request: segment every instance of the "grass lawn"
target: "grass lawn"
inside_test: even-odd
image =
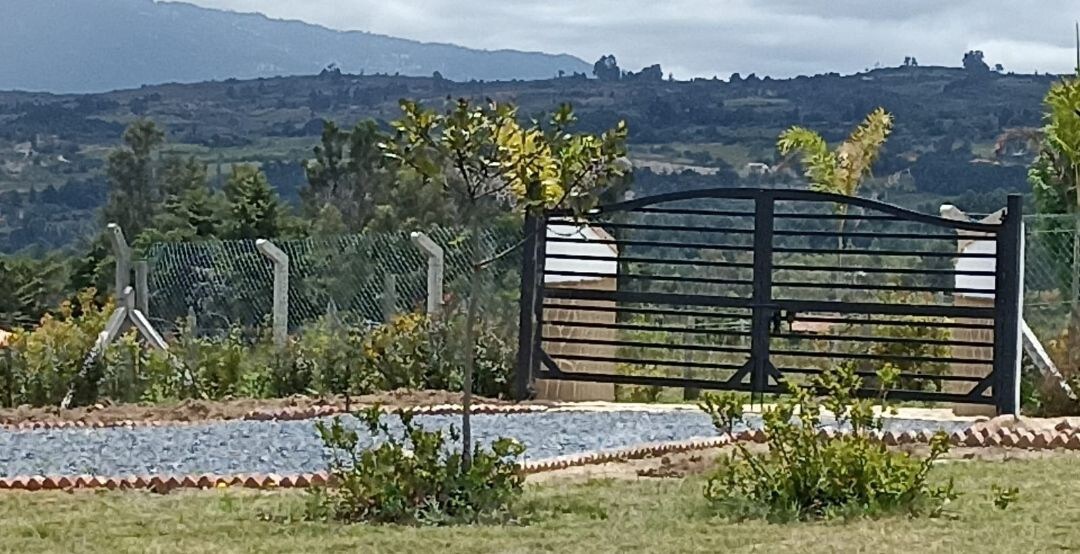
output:
[[[260,493],[222,490],[156,496],[142,493],[0,493],[0,552],[34,553],[39,552],[397,552],[476,553],[549,552],[594,554],[612,552],[877,552],[997,552],[1020,553],[1080,550],[1080,459],[1070,455],[1036,460],[1004,462],[958,462],[946,464],[937,474],[938,478],[954,477],[962,498],[953,505],[951,518],[911,520],[903,517],[847,522],[772,525],[761,522],[729,523],[709,515],[701,493],[701,478],[531,485],[526,502],[536,510],[530,523],[517,525],[434,528],[371,527],[297,522],[287,524],[266,521],[268,515],[278,518],[301,514],[305,495],[293,492]],[[1006,510],[994,509],[988,494],[994,483],[1021,487],[1019,499]]]

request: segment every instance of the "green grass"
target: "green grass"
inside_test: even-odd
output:
[[[533,509],[532,521],[516,525],[437,528],[369,527],[279,521],[302,512],[304,494],[288,492],[263,493],[223,490],[157,496],[143,493],[0,493],[0,552],[215,552],[409,552],[470,553],[557,552],[561,553],[654,552],[1050,552],[1080,549],[1080,467],[1073,456],[1060,457],[1024,462],[955,462],[943,466],[937,478],[954,477],[962,497],[951,507],[952,517],[914,520],[903,517],[859,521],[773,525],[761,522],[729,523],[710,515],[701,493],[701,479],[626,482],[600,481],[574,485],[530,486],[525,503]],[[991,484],[1020,487],[1019,499],[1005,510],[994,509],[990,496]]]

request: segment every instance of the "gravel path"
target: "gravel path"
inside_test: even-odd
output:
[[[87,474],[117,476],[133,474],[266,473],[285,474],[325,470],[323,449],[311,421],[260,422],[256,421],[230,421],[191,426],[13,431],[0,431],[0,477],[24,475],[66,475]],[[473,416],[474,438],[486,442],[498,436],[512,436],[525,443],[529,460],[651,443],[716,435],[706,415],[696,411],[677,411],[656,413],[621,411],[609,412],[563,411],[556,412]],[[958,422],[890,419],[886,423],[886,431],[940,429],[951,432],[967,427],[970,423]],[[458,426],[460,416],[443,416],[419,416],[415,419],[427,427]],[[760,419],[751,419],[751,426],[760,425]]]

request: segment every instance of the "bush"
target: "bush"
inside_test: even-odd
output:
[[[89,289],[79,293],[74,300],[63,302],[55,314],[46,314],[33,332],[17,331],[4,354],[5,377],[0,385],[6,389],[2,397],[16,404],[52,405],[60,403],[79,374],[86,359],[113,309],[111,304],[99,305],[95,303],[95,290]],[[87,401],[97,397],[97,381],[102,375],[102,363],[88,371],[88,382],[79,384],[76,401]]]
[[[308,506],[308,517],[315,519],[330,519],[349,523],[360,522],[436,525],[477,522],[507,515],[512,505],[522,494],[524,480],[515,459],[524,453],[524,447],[514,439],[501,438],[493,442],[489,450],[477,445],[470,468],[463,469],[461,455],[453,444],[460,439],[456,431],[426,430],[414,422],[411,413],[404,411],[395,412],[404,430],[396,435],[384,421],[379,406],[357,415],[371,436],[382,438],[381,444],[369,448],[366,440],[339,418],[334,418],[330,423],[318,422],[316,426],[328,453],[330,474],[336,486],[313,490]]]
[[[823,401],[815,399],[808,389],[791,387],[789,395],[763,414],[768,450],[764,453],[753,453],[740,443],[729,458],[722,458],[714,475],[708,480],[704,494],[719,512],[732,517],[762,517],[775,521],[904,512],[914,515],[937,515],[954,496],[951,481],[941,486],[929,486],[927,477],[935,461],[948,450],[947,436],[940,433],[933,438],[929,456],[922,460],[888,450],[885,445],[871,437],[870,432],[881,429],[882,419],[874,414],[872,400],[855,400],[854,392],[862,385],[852,364],[824,372],[813,385],[825,394]],[[707,395],[701,406],[712,418],[716,428],[730,437],[742,420],[742,405],[737,397]],[[831,438],[820,434],[822,407],[835,414],[837,425],[848,430]],[[883,385],[894,382],[894,378],[884,374],[880,376]]]
[[[335,394],[358,395],[399,388],[461,390],[465,346],[460,344],[462,318],[453,315],[434,321],[421,314],[406,314],[373,328],[349,325],[327,319],[311,323],[294,335],[284,350],[278,349],[267,333],[252,337],[237,327],[223,335],[201,336],[184,327],[170,339],[169,353],[148,350],[133,330],[117,338],[88,373],[86,383],[78,383],[75,405],[91,404],[105,398],[123,402],[142,401],[157,402],[188,398],[212,399],[285,397],[294,394],[330,395]],[[42,320],[39,327],[30,332],[17,332],[7,350],[0,352],[0,403],[48,405],[60,402],[81,370],[113,307],[93,304],[94,292],[90,289]],[[504,396],[509,392],[515,351],[513,343],[493,327],[483,327],[477,337],[474,392],[484,396]]]

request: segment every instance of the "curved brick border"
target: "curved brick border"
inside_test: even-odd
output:
[[[237,487],[257,489],[302,488],[334,484],[327,471],[294,475],[258,474],[215,475],[211,474],[189,475],[145,475],[121,477],[106,477],[86,475],[52,477],[40,476],[22,476],[10,478],[0,478],[0,490],[21,490],[26,491],[92,489],[147,490],[159,493],[166,493],[175,489],[207,489],[223,487]],[[521,470],[526,475],[577,467],[662,456],[668,454],[704,450],[723,446],[731,442],[726,436],[638,446],[620,450],[566,456],[522,463]],[[955,432],[948,438],[953,446],[983,447],[1011,447],[1038,450],[1051,450],[1055,449],[1080,450],[1080,432],[1067,425],[1060,425],[1058,430],[1035,432],[1004,429]],[[901,433],[887,432],[874,434],[874,438],[889,446],[927,443],[934,434],[928,431],[906,431]],[[749,430],[736,434],[735,441],[763,443],[767,439],[763,430]],[[820,431],[821,436],[831,437],[837,434],[834,429]]]
[[[71,421],[30,421],[13,424],[0,424],[0,431],[15,431],[66,429],[85,429],[182,426],[213,424],[228,421],[296,421],[327,417],[349,413],[343,406],[326,405],[314,407],[254,410],[236,418],[214,418],[194,420],[123,420],[106,422],[77,420]],[[506,405],[483,404],[472,406],[471,414],[509,414],[545,412],[555,408],[538,405]],[[462,406],[446,404],[408,408],[412,413],[419,415],[450,415],[462,413]],[[396,411],[396,407],[384,406],[383,410],[388,413]],[[365,405],[354,406],[353,411],[364,409]]]

